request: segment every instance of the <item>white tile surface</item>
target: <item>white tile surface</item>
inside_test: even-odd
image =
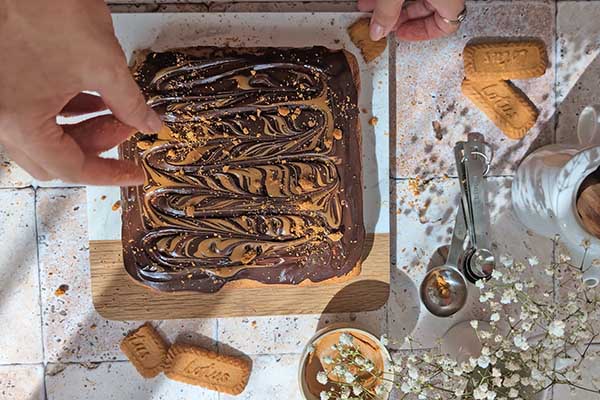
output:
[[[40,322],[39,287],[35,228],[34,191],[30,189],[22,189],[14,190],[0,189],[0,236],[3,244],[0,248],[0,364],[19,363],[36,363],[42,361],[42,346]]]
[[[588,104],[600,104],[600,92],[598,88],[600,72],[600,36],[598,32],[598,21],[600,17],[600,2],[559,2],[557,26],[558,40],[557,81],[557,98],[559,102],[559,117],[557,129],[557,142],[576,142],[575,128],[580,111]]]
[[[31,185],[33,181],[33,178],[13,161],[8,156],[0,146],[0,188],[16,188],[25,187]]]
[[[50,362],[124,360],[125,356],[119,351],[119,343],[128,331],[141,325],[143,321],[120,322],[103,319],[93,308],[91,294],[89,264],[89,255],[85,206],[85,190],[80,188],[74,189],[37,189],[37,208],[44,331],[44,340],[46,352],[46,360]],[[154,322],[167,339],[173,341],[178,339],[196,344],[213,347],[216,333],[216,320],[180,320]],[[59,296],[54,292],[62,285],[69,285],[65,295]]]
[[[348,314],[300,315],[268,317],[234,318],[221,318],[218,323],[219,331],[218,338],[220,342],[247,354],[274,354],[301,353],[309,339],[321,328],[338,323],[361,327],[378,336],[386,331],[386,312],[385,307],[375,311]]]
[[[220,400],[231,400],[235,399],[246,400],[272,400],[277,399],[294,400],[298,400],[302,399],[297,380],[297,374],[300,357],[300,355],[261,355],[252,357],[253,367],[248,385],[242,394],[238,396],[221,395]]]
[[[44,370],[42,364],[38,365],[14,365],[0,366],[0,400],[44,400]]]
[[[78,400],[82,399],[91,400],[188,400],[192,399],[213,400],[219,399],[217,393],[198,387],[170,380],[162,374],[155,378],[147,380],[140,376],[133,366],[127,362],[107,362],[98,364],[81,365],[77,364],[63,365],[49,365],[50,370],[54,369],[60,372],[47,375],[46,380],[47,400]]]

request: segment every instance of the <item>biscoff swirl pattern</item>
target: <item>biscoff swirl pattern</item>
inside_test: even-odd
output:
[[[296,284],[308,279],[316,282],[348,273],[358,262],[353,246],[363,237],[362,214],[360,192],[360,170],[348,173],[345,164],[361,161],[348,159],[350,140],[342,139],[352,134],[352,118],[356,126],[356,88],[353,82],[343,90],[331,89],[332,71],[346,75],[350,71],[344,56],[345,68],[329,64],[334,60],[341,62],[343,53],[314,48],[293,50],[259,49],[255,54],[239,50],[226,55],[205,58],[180,52],[150,53],[135,75],[151,106],[161,114],[169,130],[154,137],[138,136],[121,149],[124,157],[139,160],[147,176],[145,186],[123,192],[125,201],[123,238],[129,243],[124,248],[127,271],[143,283],[164,290],[216,291],[229,281],[247,279],[265,283]],[[352,221],[351,211],[360,217],[358,224]],[[344,90],[353,95],[342,97]],[[360,158],[360,149],[353,150]]]

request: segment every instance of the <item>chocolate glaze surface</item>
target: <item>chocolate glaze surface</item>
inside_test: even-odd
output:
[[[272,284],[298,284],[305,281],[318,282],[344,276],[359,267],[364,235],[362,204],[360,136],[357,103],[358,74],[349,63],[345,52],[315,47],[303,49],[278,49],[274,48],[236,49],[199,48],[148,54],[135,68],[134,76],[151,106],[161,114],[168,128],[153,136],[136,135],[120,147],[121,157],[141,163],[147,176],[144,186],[122,189],[124,263],[129,274],[140,283],[164,291],[192,290],[213,293],[229,282]]]

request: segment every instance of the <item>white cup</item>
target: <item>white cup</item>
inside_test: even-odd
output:
[[[556,234],[560,235],[561,241],[570,251],[573,263],[577,265],[582,264],[585,270],[584,283],[589,287],[596,287],[600,282],[600,240],[585,229],[576,208],[577,194],[583,181],[600,167],[600,106],[588,106],[582,112],[579,121],[577,134],[579,143],[573,144],[556,144],[542,147],[525,158],[519,167],[514,178],[512,188],[512,200],[514,211],[521,222],[531,230],[542,236],[553,238]],[[589,243],[589,248],[586,254],[583,242]]]

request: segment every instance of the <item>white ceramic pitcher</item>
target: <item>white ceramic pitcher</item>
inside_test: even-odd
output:
[[[600,105],[586,107],[581,114],[577,128],[578,144],[556,144],[542,147],[525,158],[519,167],[513,181],[512,190],[512,202],[516,215],[522,223],[537,234],[551,238],[559,233],[561,242],[566,245],[571,254],[572,262],[579,266],[583,260],[586,271],[584,281],[587,286],[594,287],[600,283],[600,240],[586,231],[576,210],[576,199],[578,191],[585,178],[600,167]],[[583,242],[588,242],[590,246],[584,259]]]

